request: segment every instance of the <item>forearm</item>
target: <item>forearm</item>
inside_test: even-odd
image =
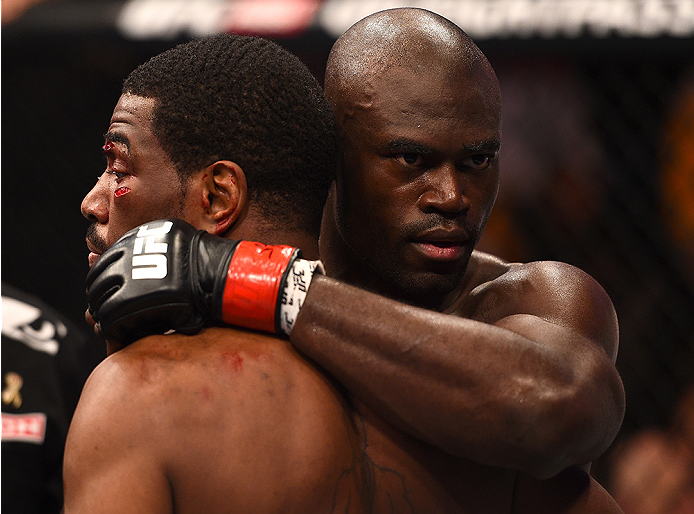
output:
[[[570,353],[538,343],[510,330],[488,324],[411,307],[321,277],[311,288],[290,339],[296,347],[323,367],[357,397],[395,426],[450,453],[485,464],[518,469],[540,476],[549,476],[568,466],[591,460],[604,451],[614,437],[621,421],[618,399],[606,398],[604,391],[622,388],[606,370],[610,361],[600,362],[599,351],[580,357],[574,347]]]

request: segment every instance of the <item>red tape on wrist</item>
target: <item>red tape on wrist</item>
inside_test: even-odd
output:
[[[229,266],[223,295],[222,318],[225,323],[273,333],[275,332],[276,307],[283,274],[291,260],[296,249],[290,246],[278,245],[267,245],[242,240],[236,247]]]

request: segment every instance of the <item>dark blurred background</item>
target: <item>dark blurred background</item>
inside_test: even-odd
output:
[[[481,247],[510,260],[561,260],[583,268],[603,285],[614,301],[620,319],[621,339],[618,366],[626,385],[628,405],[623,429],[613,448],[639,430],[669,426],[676,404],[694,380],[694,2],[690,0],[475,0],[418,2],[283,0],[156,0],[2,1],[2,279],[42,298],[82,324],[87,253],[83,238],[87,223],[80,214],[80,201],[103,170],[102,141],[124,77],[146,58],[189,38],[219,31],[246,33],[271,37],[303,59],[321,81],[325,59],[335,38],[354,22],[375,10],[410,4],[436,11],[460,25],[476,40],[497,70],[503,93],[502,189]],[[594,474],[610,486],[609,454],[594,465]]]

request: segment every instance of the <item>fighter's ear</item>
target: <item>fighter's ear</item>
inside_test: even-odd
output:
[[[207,168],[203,177],[203,205],[206,210],[205,215],[211,226],[207,231],[219,235],[227,231],[242,215],[247,208],[248,199],[246,178],[243,170],[237,163],[225,160],[215,162]]]

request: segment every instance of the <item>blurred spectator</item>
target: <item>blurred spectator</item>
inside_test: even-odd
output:
[[[45,2],[46,0],[3,0],[1,4],[1,17],[3,25],[16,21],[26,10],[35,5]]]
[[[62,506],[62,457],[68,427],[83,385],[92,369],[105,355],[105,345],[87,329],[80,330],[43,302],[2,282],[2,336],[1,340],[2,396],[2,514],[60,513]]]
[[[665,429],[649,429],[636,434],[619,445],[610,459],[610,490],[614,497],[626,514],[694,514],[694,386],[680,399],[671,424]]]
[[[595,132],[588,94],[575,69],[561,60],[513,60],[495,64],[502,86],[503,108],[503,141],[501,155],[501,183],[498,199],[478,248],[513,261],[522,261],[552,258],[581,266],[580,257],[566,248],[566,240],[578,241],[585,237],[584,232],[594,230],[606,200],[606,160]]]
[[[672,238],[681,254],[683,269],[688,275],[689,282],[694,286],[694,269],[691,265],[694,261],[694,70],[692,70],[682,84],[666,121],[662,165],[662,197],[664,216]]]

